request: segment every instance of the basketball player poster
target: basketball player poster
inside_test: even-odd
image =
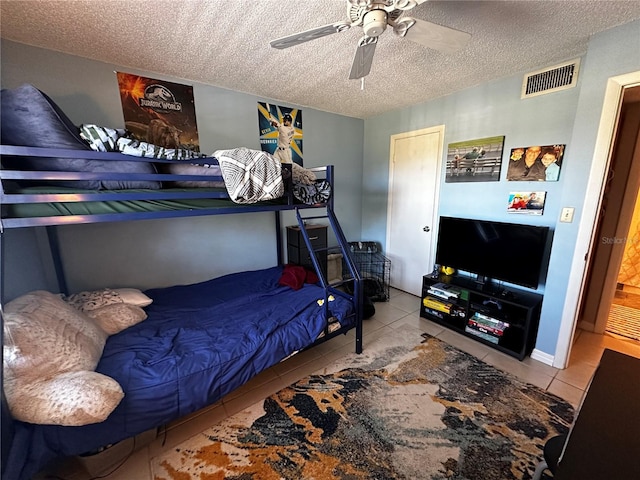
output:
[[[168,148],[180,148],[199,152],[199,142],[194,103],[193,87],[165,81],[152,79],[127,73],[116,72],[126,128],[137,140]]]
[[[303,139],[302,116],[301,110],[297,109],[274,105],[268,103],[258,102],[258,116],[260,143],[262,151],[272,154],[283,163],[296,163],[303,167]]]

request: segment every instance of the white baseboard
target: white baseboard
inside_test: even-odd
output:
[[[539,361],[550,366],[553,366],[554,358],[554,356],[541,351],[536,349],[534,349],[531,354],[530,357],[535,360]]]

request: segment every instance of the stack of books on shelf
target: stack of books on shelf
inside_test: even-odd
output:
[[[423,305],[427,313],[442,319],[447,315],[453,316],[464,317],[465,313],[464,309],[459,307],[450,301],[459,298],[461,294],[461,290],[453,286],[442,283],[438,283],[431,286],[427,292],[428,296],[423,299]]]
[[[423,300],[423,305],[426,312],[441,319],[445,317],[445,315],[450,315],[452,312],[453,304],[448,302],[441,301],[432,297],[427,296]]]
[[[498,344],[500,339],[503,335],[505,330],[510,327],[509,323],[487,316],[479,312],[475,312],[473,316],[468,320],[465,329],[465,331],[496,344]]]
[[[445,300],[456,299],[460,297],[461,293],[461,289],[452,285],[443,283],[437,283],[429,287],[428,294],[436,296]]]

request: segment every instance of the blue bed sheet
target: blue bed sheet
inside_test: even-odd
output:
[[[34,425],[18,422],[9,460],[3,479],[28,479],[54,457],[82,454],[160,426],[215,402],[260,372],[315,341],[325,327],[324,308],[318,300],[324,299],[324,290],[317,285],[306,284],[298,291],[278,284],[283,267],[274,267],[268,269],[232,274],[197,284],[156,289],[145,292],[154,301],[146,310],[149,316],[146,320],[108,339],[100,362],[96,370],[117,380],[126,394],[120,404],[104,422],[78,427]],[[329,303],[331,314],[344,326],[353,326],[353,305],[344,298],[338,297]]]

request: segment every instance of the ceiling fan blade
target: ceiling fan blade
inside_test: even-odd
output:
[[[364,77],[369,74],[371,68],[378,39],[377,37],[370,37],[364,36],[359,42],[353,62],[350,74],[348,79],[358,79]]]
[[[453,53],[464,47],[471,37],[469,33],[464,32],[429,22],[418,19],[412,19],[416,22],[405,31],[404,37],[423,46],[440,51],[444,53]]]
[[[273,48],[283,49],[323,37],[332,34],[344,31],[350,28],[351,24],[346,22],[338,22],[326,25],[298,33],[287,36],[271,41],[270,44]]]

